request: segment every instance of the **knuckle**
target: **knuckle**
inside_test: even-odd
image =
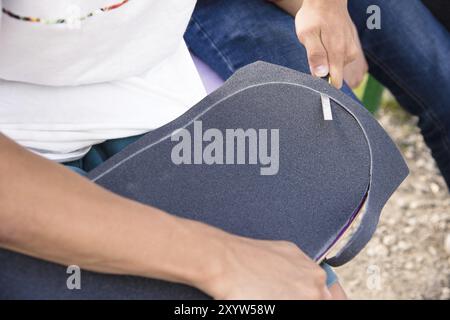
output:
[[[352,61],[356,60],[357,56],[358,58],[359,51],[355,48],[351,48],[348,53],[347,58],[348,60]]]
[[[314,27],[305,27],[307,28],[302,28],[298,29],[297,34],[297,35],[299,39],[302,43],[306,42],[307,39],[313,37],[316,33],[317,29]]]
[[[327,55],[325,51],[321,50],[314,50],[309,53],[309,58],[312,62],[319,61],[323,60],[327,58]]]

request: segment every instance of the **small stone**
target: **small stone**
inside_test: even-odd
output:
[[[405,241],[399,241],[397,245],[398,249],[404,251],[405,251],[411,248],[411,244],[410,244]]]
[[[393,245],[396,241],[396,236],[394,234],[391,234],[384,236],[382,240],[383,244],[387,246],[389,246]]]
[[[417,209],[419,206],[419,202],[417,201],[412,201],[409,206],[411,210],[412,209]]]
[[[386,246],[382,245],[379,245],[377,249],[377,252],[379,256],[388,256],[389,252],[389,250]]]
[[[403,231],[405,234],[410,234],[414,231],[414,227],[410,226],[408,226],[404,228]]]
[[[374,246],[370,247],[367,251],[367,255],[370,256],[387,256],[389,253],[389,249],[385,246],[382,244],[381,244]]]
[[[430,218],[430,223],[435,224],[437,224],[440,220],[440,216],[437,214],[433,214]]]
[[[437,255],[437,251],[434,247],[430,246],[428,247],[428,251],[431,255],[435,256]]]
[[[370,257],[372,257],[376,255],[377,253],[375,248],[373,247],[369,247],[367,250],[367,255]]]
[[[437,225],[437,229],[440,230],[446,230],[446,224],[445,220],[442,219]]]
[[[432,182],[430,185],[430,188],[433,193],[436,194],[440,192],[440,186],[436,183]]]
[[[420,168],[423,168],[424,167],[426,163],[425,159],[421,158],[416,161],[416,165]]]
[[[450,288],[446,287],[442,288],[441,296],[440,299],[445,300],[450,300]]]
[[[397,223],[396,219],[392,218],[386,220],[386,224],[390,225],[388,226],[393,226],[397,224]]]
[[[404,198],[399,198],[397,204],[398,202],[398,206],[402,209],[408,209],[409,207],[409,202]]]

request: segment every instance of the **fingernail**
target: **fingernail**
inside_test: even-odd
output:
[[[317,77],[324,77],[328,75],[329,71],[327,66],[321,65],[315,68],[314,67],[314,72]]]

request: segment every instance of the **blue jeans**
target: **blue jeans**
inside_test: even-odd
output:
[[[450,35],[419,0],[349,0],[349,12],[358,30],[364,51],[368,61],[370,73],[392,92],[398,101],[406,110],[419,118],[419,126],[436,162],[448,185],[450,186],[450,110],[448,101],[450,94]],[[185,36],[185,40],[192,51],[215,70],[225,80],[239,68],[255,61],[261,60],[285,66],[309,74],[306,52],[296,37],[293,18],[274,5],[264,0],[199,0]],[[381,8],[382,30],[370,30],[366,28],[367,10],[368,5],[377,5]],[[349,87],[344,84],[343,91],[354,97]]]
[[[141,135],[123,138],[115,139],[108,140],[100,144],[94,145],[90,150],[83,158],[73,161],[64,163],[65,166],[78,173],[82,175],[86,175],[89,171],[93,169],[123,149],[130,144],[134,142],[143,136]]]

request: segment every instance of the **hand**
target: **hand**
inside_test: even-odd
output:
[[[243,238],[233,236],[227,243],[227,248],[223,254],[224,261],[222,272],[201,285],[200,288],[211,295],[216,299],[238,300],[245,299],[331,299],[332,297],[326,286],[326,273],[300,250],[295,244],[283,241],[266,241]]]
[[[344,81],[348,84],[350,88],[354,89],[358,87],[363,81],[365,76],[368,71],[368,65],[364,55],[362,51],[361,51],[356,60],[344,67]]]
[[[363,51],[359,37],[356,38],[358,47],[358,55],[354,61],[345,66],[344,71],[344,79],[347,84],[353,89],[358,87],[364,79],[364,77],[369,70],[369,66]],[[356,33],[356,26],[355,31]]]
[[[347,10],[347,0],[304,0],[301,8],[298,12],[295,18],[296,26],[296,31],[300,41],[306,48],[308,56],[308,60],[312,74],[319,77],[331,76],[332,84],[338,89],[342,87],[344,75],[344,66],[350,63],[356,59],[360,50],[358,43],[358,36],[356,30]]]

